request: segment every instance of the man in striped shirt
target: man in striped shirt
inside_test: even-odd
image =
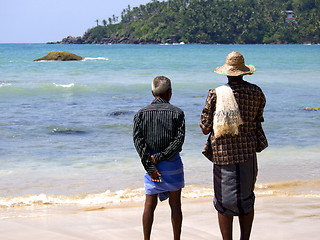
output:
[[[139,110],[134,118],[133,138],[135,147],[139,155],[146,172],[144,179],[146,195],[145,206],[143,216],[143,223],[144,239],[150,239],[154,213],[157,203],[158,196],[161,201],[169,198],[169,203],[171,210],[171,214],[174,237],[175,240],[180,240],[182,220],[181,203],[181,190],[184,186],[184,180],[183,165],[179,153],[181,151],[185,136],[185,125],[184,112],[179,108],[174,106],[169,103],[172,95],[171,80],[163,76],[157,76],[152,83],[152,93],[155,98],[151,104]]]

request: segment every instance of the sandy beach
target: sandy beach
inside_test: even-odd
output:
[[[32,239],[52,240],[61,239],[66,240],[87,239],[93,239],[97,240],[102,239],[114,240],[129,239],[142,239],[142,235],[141,216],[143,208],[143,202],[137,202],[135,203],[125,203],[111,206],[85,207],[74,209],[67,207],[47,207],[23,209],[16,209],[11,211],[24,211],[23,217],[8,218],[0,220],[0,239],[13,240],[23,239],[27,240]],[[267,239],[316,239],[319,237],[320,209],[319,199],[315,197],[279,196],[257,196],[255,218],[252,234],[252,239],[262,240]],[[196,200],[188,199],[183,199],[183,209],[184,219],[183,224],[182,239],[186,240],[203,239],[221,239],[218,225],[216,212],[213,208],[211,198],[201,198]],[[156,212],[154,225],[152,235],[152,239],[162,240],[172,238],[169,207],[167,201],[159,204]],[[234,239],[239,239],[239,228],[237,218],[235,218],[234,229]]]

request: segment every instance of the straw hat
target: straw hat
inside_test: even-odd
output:
[[[226,63],[222,66],[218,67],[213,71],[219,74],[230,76],[238,76],[242,75],[253,74],[255,71],[255,67],[252,65],[245,65],[245,63],[243,55],[238,52],[234,51],[232,51],[232,52],[228,54],[226,58]]]

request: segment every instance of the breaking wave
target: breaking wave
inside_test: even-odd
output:
[[[94,57],[96,58],[92,57],[86,57],[81,61],[108,61],[109,59],[105,57]]]
[[[67,88],[73,87],[76,85],[74,83],[66,84],[59,84],[53,83],[54,86],[58,87],[62,87]]]
[[[116,191],[112,191],[108,190],[101,193],[66,195],[50,195],[44,194],[9,197],[4,197],[0,198],[0,208],[24,207],[27,206],[56,205],[73,205],[88,206],[106,204],[113,204],[144,201],[145,195],[144,188],[138,188],[136,189],[128,189]],[[261,184],[257,184],[255,192],[257,196],[291,196],[311,198],[309,197],[320,198],[320,180],[315,180],[313,181],[297,181]],[[212,187],[202,187],[189,185],[184,188],[182,192],[182,198],[188,199],[207,198],[212,198],[214,194]]]

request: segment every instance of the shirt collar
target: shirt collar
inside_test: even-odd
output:
[[[162,98],[155,98],[152,102],[152,104],[165,103],[170,103],[168,101]]]
[[[244,80],[242,81],[238,83],[239,82],[233,82],[227,84],[233,86],[238,85],[243,85],[248,83]]]

